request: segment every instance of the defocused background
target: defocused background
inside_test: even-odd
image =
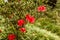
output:
[[[60,40],[60,0],[0,0],[0,40]],[[28,17],[27,15],[28,13]]]

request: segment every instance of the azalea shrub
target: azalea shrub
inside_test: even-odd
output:
[[[49,0],[0,0],[0,40],[60,40],[60,13],[59,15],[60,11],[60,3],[59,5],[60,1],[60,0],[53,0],[55,1]]]

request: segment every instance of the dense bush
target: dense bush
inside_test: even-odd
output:
[[[60,13],[59,15],[60,11],[60,2],[59,4],[60,0],[57,0],[57,3],[56,3],[54,8],[51,8],[53,7],[47,4],[48,0],[44,1],[46,0],[7,0],[9,1],[0,0],[0,40],[60,40]],[[41,7],[43,8],[40,8]]]

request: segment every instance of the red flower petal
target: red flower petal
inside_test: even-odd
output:
[[[28,14],[26,16],[26,20],[30,22],[30,23],[34,23],[35,22],[35,18]]]
[[[8,36],[8,40],[14,40],[16,37],[17,36],[13,34],[9,34]]]
[[[20,31],[24,33],[25,31],[26,33],[26,29],[24,28],[19,28]]]
[[[25,22],[22,18],[21,20],[18,20],[18,26],[22,26]]]
[[[34,17],[30,17],[32,18],[28,21],[31,23],[34,23],[35,22],[35,18]]]
[[[31,15],[27,14],[26,16],[26,20],[29,20],[31,17]]]
[[[37,12],[42,12],[46,11],[46,7],[44,6],[39,6],[37,10],[39,11]]]

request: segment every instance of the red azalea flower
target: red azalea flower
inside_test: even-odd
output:
[[[31,17],[31,15],[27,14],[26,16],[26,20],[29,20]]]
[[[35,22],[35,18],[33,17],[32,16],[29,20],[30,23],[34,23]]]
[[[18,20],[18,26],[22,26],[25,22],[22,18],[21,20]]]
[[[24,28],[19,28],[20,31],[24,33],[26,32],[26,29]]]
[[[9,34],[8,36],[8,40],[14,40],[16,37],[17,36],[13,34]]]
[[[46,7],[44,6],[39,6],[37,10],[39,11],[37,12],[42,12],[46,11]]]
[[[35,22],[35,18],[32,16],[28,14],[26,16],[26,21],[27,19],[30,23],[34,23]]]

